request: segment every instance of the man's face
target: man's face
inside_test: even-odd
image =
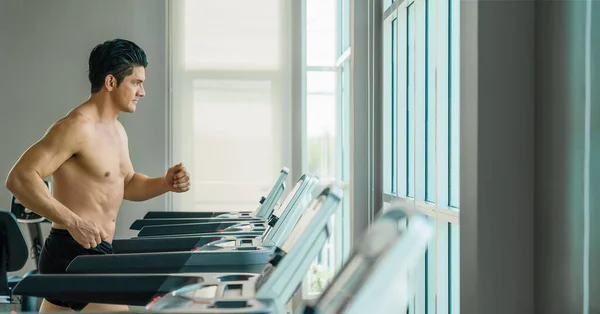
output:
[[[135,112],[137,103],[140,98],[145,96],[145,91],[143,85],[145,78],[145,71],[144,67],[135,66],[133,70],[132,74],[125,77],[122,83],[111,92],[112,98],[121,111],[130,113]]]

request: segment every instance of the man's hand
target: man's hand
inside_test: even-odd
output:
[[[191,187],[190,176],[186,169],[183,165],[183,163],[179,163],[179,164],[169,168],[165,176],[165,180],[170,191],[179,193],[183,192],[187,192]]]
[[[107,233],[99,226],[94,222],[90,220],[77,219],[72,225],[68,226],[68,231],[77,242],[87,249],[94,248],[100,244],[104,240],[108,239]]]

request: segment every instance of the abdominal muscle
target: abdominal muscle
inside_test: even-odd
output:
[[[115,230],[115,224],[119,209],[123,199],[124,187],[124,181],[120,178],[103,178],[99,180],[89,176],[84,173],[69,173],[55,173],[53,176],[53,197],[82,219],[95,222],[99,226],[107,233],[108,237],[105,241],[112,243]],[[57,229],[68,229],[65,225],[57,223],[53,223],[53,227]]]

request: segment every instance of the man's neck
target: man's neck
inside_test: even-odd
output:
[[[100,121],[103,122],[115,121],[118,117],[121,111],[117,109],[114,103],[108,96],[101,93],[96,94],[92,94],[89,99],[88,103],[92,104],[97,111],[98,116]]]

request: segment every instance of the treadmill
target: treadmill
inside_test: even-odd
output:
[[[418,261],[424,259],[428,243],[434,234],[434,229],[428,218],[421,214],[405,212],[399,206],[394,206],[377,219],[358,245],[346,263],[314,303],[301,306],[295,313],[308,314],[322,314],[326,313],[347,314],[357,314],[368,313],[387,314],[406,313],[409,299],[408,290],[410,284],[407,277]],[[276,311],[268,313],[286,313]]]
[[[245,241],[251,240],[255,238],[261,238],[263,246],[271,246],[276,245],[274,236],[276,232],[271,232],[274,227],[289,228],[293,227],[312,198],[312,193],[318,181],[316,177],[309,175],[303,175],[294,188],[286,197],[283,203],[273,215],[280,219],[274,219],[272,224],[268,225],[261,235],[257,235],[253,232],[237,231],[227,231],[232,229],[226,228],[224,232],[216,233],[195,234],[166,237],[140,237],[128,239],[119,239],[112,242],[114,254],[133,253],[167,252],[186,251],[194,251],[211,242],[222,241],[226,239],[241,239]]]
[[[136,238],[149,237],[157,237],[178,236],[194,234],[219,233],[240,232],[246,232],[258,236],[264,233],[270,224],[272,227],[277,221],[281,214],[281,206],[276,206],[277,210],[272,210],[268,213],[270,217],[267,221],[253,219],[219,218],[214,218],[208,219],[204,218],[150,219],[146,219],[138,220],[137,226],[141,227]],[[318,177],[311,174],[303,174],[297,182],[312,181],[318,181]],[[315,188],[313,183],[311,188]]]
[[[303,217],[309,217],[297,223],[289,238],[280,248],[265,270],[259,274],[245,273],[188,273],[170,274],[166,273],[156,274],[145,273],[141,274],[91,274],[33,275],[26,278],[15,287],[14,292],[21,295],[60,299],[75,302],[101,303],[145,306],[149,309],[166,310],[171,304],[190,301],[190,295],[195,298],[186,304],[199,307],[190,310],[197,313],[202,306],[216,313],[232,313],[232,309],[243,307],[247,310],[258,310],[254,306],[260,305],[251,298],[269,293],[292,295],[333,231],[330,224],[330,219],[341,202],[342,192],[339,187],[332,185],[323,190],[320,195],[311,202]],[[197,291],[204,296],[196,297]],[[205,293],[213,291],[213,295]]]
[[[306,202],[300,202],[297,206],[304,206],[298,210],[291,210],[299,214],[278,224],[264,237],[254,238],[230,236],[208,243],[196,249],[186,251],[114,254],[106,255],[84,255],[76,257],[67,268],[68,273],[86,274],[121,273],[171,273],[194,272],[249,272],[258,273],[262,272],[272,259],[278,257],[280,247],[295,239],[287,239],[294,236],[292,229],[300,233],[305,231],[315,218],[310,212],[311,208]]]
[[[310,314],[352,314],[375,313],[388,314],[405,313],[408,302],[407,289],[410,283],[407,279],[407,273],[415,266],[417,261],[423,259],[429,239],[433,236],[434,228],[423,215],[406,212],[399,207],[394,206],[377,219],[357,246],[348,260],[332,281],[315,302],[302,305],[293,313]],[[231,281],[217,277],[203,283],[194,283],[155,297],[146,306],[145,311],[132,310],[124,313],[133,313],[138,314],[151,312],[168,313],[227,314],[287,314],[286,305],[301,282],[310,264],[324,245],[317,240],[317,245],[305,240],[305,234],[298,242],[308,242],[303,251],[298,246],[290,250],[289,257],[297,252],[306,254],[302,261],[297,259],[283,260],[268,277],[264,275],[258,279],[248,278],[240,282]],[[305,250],[312,246],[317,246],[315,251]],[[297,261],[292,265],[292,260]]]
[[[287,167],[283,167],[272,188],[266,198],[261,196],[261,198],[259,207],[254,211],[242,211],[236,212],[218,211],[214,212],[186,211],[150,211],[145,214],[144,219],[166,219],[181,218],[228,218],[234,216],[242,218],[259,217],[264,217],[260,219],[266,220],[285,190],[285,181],[289,173],[289,169]]]
[[[310,314],[340,313],[349,314],[362,314],[367,313],[388,314],[405,313],[408,299],[407,290],[409,283],[406,275],[419,259],[423,259],[429,239],[433,236],[433,227],[422,214],[408,214],[398,206],[386,212],[376,220],[357,246],[348,261],[338,273],[313,305],[301,305],[295,313]],[[153,301],[146,306],[146,310],[164,312],[185,312],[203,314],[213,313],[264,314],[288,314],[286,306],[304,277],[315,256],[313,251],[304,250],[310,253],[303,259],[291,259],[282,261],[266,280],[257,282],[252,290],[257,291],[254,297],[249,292],[226,296],[229,285],[196,284],[181,288]],[[318,249],[320,250],[327,238],[317,235]]]

